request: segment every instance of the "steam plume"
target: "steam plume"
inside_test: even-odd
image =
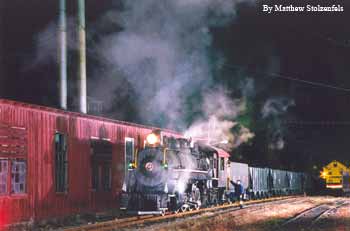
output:
[[[282,120],[281,120],[283,116],[287,111],[290,106],[294,106],[295,104],[294,100],[284,97],[274,97],[276,98],[271,98],[266,101],[261,110],[262,116],[265,120],[269,120],[269,137],[270,141],[269,148],[273,150],[279,150],[283,149],[285,144],[284,137],[285,129],[282,125]]]
[[[117,23],[121,26],[122,30],[101,39],[101,43],[97,46],[99,56],[104,62],[104,70],[108,70],[112,83],[114,79],[124,79],[126,83],[116,80],[119,84],[130,84],[133,88],[137,95],[138,112],[143,122],[181,130],[186,130],[186,134],[202,136],[211,131],[210,139],[216,142],[225,139],[239,144],[241,140],[231,134],[231,129],[237,124],[232,121],[243,108],[241,103],[230,99],[226,94],[221,92],[218,87],[216,92],[207,90],[214,85],[209,57],[212,40],[210,30],[211,26],[223,25],[233,18],[235,11],[235,1],[219,0],[181,0],[177,1],[165,0],[160,2],[155,0],[135,1],[124,0],[124,10],[111,11],[103,18],[104,22],[109,20],[113,23]],[[188,123],[186,116],[189,112],[185,110],[189,97],[194,95],[200,95],[202,104],[198,106],[203,116],[195,120],[187,131]],[[98,90],[93,93],[99,97],[107,92]],[[250,137],[247,132],[246,128],[241,137]],[[96,89],[105,88],[103,83],[99,83]],[[119,88],[122,92],[123,87]]]
[[[239,146],[242,143],[247,141],[254,136],[249,130],[241,125],[239,127],[235,133],[231,130],[238,125],[237,122],[234,122],[236,117],[245,110],[245,104],[244,100],[233,100],[229,98],[227,93],[224,89],[220,88],[205,94],[204,101],[202,111],[205,118],[195,121],[186,132],[185,135],[191,137],[206,137],[209,144],[212,143],[216,143],[217,144],[224,141],[228,141],[229,145],[225,148],[231,148]]]

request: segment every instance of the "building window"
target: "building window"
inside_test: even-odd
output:
[[[68,191],[68,168],[67,147],[67,137],[65,134],[57,133],[55,135],[55,170],[56,188],[56,192],[64,192]]]
[[[12,177],[11,175],[12,193],[14,194],[18,194],[25,193],[26,177],[26,162],[23,160],[13,160],[11,166],[12,164]]]
[[[0,195],[3,194],[7,194],[7,185],[8,167],[8,160],[4,159],[0,159]]]
[[[214,164],[213,168],[216,169],[218,169],[218,159],[214,158]]]
[[[0,195],[7,195],[22,194],[26,193],[26,176],[27,172],[26,168],[27,148],[27,130],[22,127],[11,126],[3,124],[0,124]]]
[[[225,167],[225,162],[223,157],[221,157],[220,160],[220,170],[223,171],[224,171]]]
[[[132,138],[127,137],[126,139],[125,137],[125,172],[126,176],[128,172],[128,167],[129,163],[133,161],[134,157],[134,139]]]

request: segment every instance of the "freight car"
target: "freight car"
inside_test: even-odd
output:
[[[271,177],[270,170],[269,168],[249,167],[249,186],[250,186],[248,191],[249,193],[249,197],[253,199],[264,198],[269,197],[271,192]]]
[[[249,168],[248,164],[242,163],[233,162],[229,162],[228,167],[228,171],[226,177],[227,177],[227,181],[231,181],[235,182],[240,181],[244,189],[247,190],[248,189],[250,184],[249,179]],[[234,192],[235,187],[231,184],[228,184],[226,196],[232,200],[232,196],[228,196],[231,194],[232,195],[236,194]],[[250,194],[246,191],[244,194],[244,199],[248,199],[249,195]]]
[[[305,180],[308,175],[300,172],[287,171],[267,168],[249,167],[249,182],[250,182],[248,191],[251,198],[264,198],[276,195],[287,195],[304,193],[307,188],[304,184],[310,184],[308,187],[311,187],[311,183]]]
[[[271,189],[272,195],[286,195],[290,186],[290,177],[287,171],[283,170],[274,169],[270,169],[270,172],[272,180]]]
[[[145,137],[155,128],[71,112],[0,99],[0,225],[17,223],[30,220],[35,222],[45,219],[64,217],[74,214],[88,213],[119,208],[118,203],[122,189],[123,179],[127,169],[127,162],[137,149],[142,149]],[[181,134],[163,129],[163,135],[181,138]]]
[[[303,191],[304,187],[304,177],[302,173],[296,172],[287,171],[287,173],[289,177],[289,186],[287,190],[287,194],[295,194],[300,193]]]

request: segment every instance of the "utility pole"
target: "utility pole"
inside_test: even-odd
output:
[[[78,81],[79,103],[79,111],[82,113],[87,113],[87,97],[86,76],[86,43],[85,22],[85,0],[78,0],[78,23],[79,45],[79,60],[78,77]]]
[[[66,0],[59,0],[59,48],[58,53],[59,71],[60,81],[59,79],[60,85],[59,83],[60,103],[60,107],[65,110],[67,110],[67,33],[66,12]]]

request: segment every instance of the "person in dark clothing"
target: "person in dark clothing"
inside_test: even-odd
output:
[[[235,197],[239,200],[240,208],[243,208],[243,201],[244,189],[243,185],[242,185],[240,180],[237,180],[236,184],[234,181],[230,181],[230,182],[234,187],[235,193]]]

